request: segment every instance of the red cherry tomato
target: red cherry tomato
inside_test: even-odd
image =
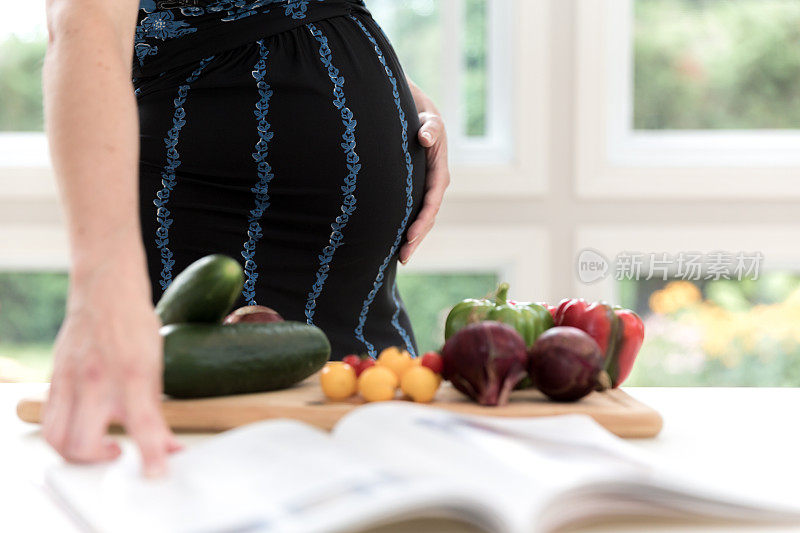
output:
[[[361,362],[361,358],[355,354],[350,354],[345,356],[342,360],[344,363],[348,364],[352,367],[357,370]]]
[[[360,360],[359,364],[355,368],[357,376],[360,376],[363,371],[371,367],[375,366],[376,363],[375,360],[370,357],[365,358]]]
[[[427,367],[432,371],[437,374],[441,374],[443,367],[443,362],[441,356],[436,352],[431,351],[424,354],[420,362],[421,365]]]

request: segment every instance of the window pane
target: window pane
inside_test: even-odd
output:
[[[400,273],[397,278],[398,288],[402,296],[414,330],[420,354],[432,350],[439,351],[444,341],[444,324],[447,315],[452,306],[463,299],[482,297],[493,292],[497,288],[498,278],[495,273]]]
[[[403,66],[405,73],[412,79],[435,101],[439,101],[442,93],[440,72],[442,59],[442,35],[440,23],[440,2],[433,0],[367,0],[367,6],[390,40]]]
[[[0,131],[43,131],[43,118],[41,96],[41,68],[46,46],[45,13],[45,2],[16,2],[13,8],[13,17],[10,9],[6,9],[8,15],[0,18]]]
[[[465,68],[464,75],[465,128],[467,137],[484,136],[486,132],[487,80],[487,5],[486,0],[465,0],[465,11],[466,21],[463,39]]]
[[[635,129],[800,129],[800,2],[793,0],[634,0],[634,85],[633,120]]]
[[[1,272],[0,277],[0,382],[4,380],[45,380],[49,377],[52,361],[52,344],[64,317],[68,282],[66,274],[61,272]]]
[[[443,79],[442,68],[446,44],[443,32],[443,17],[451,15],[444,12],[442,3],[438,0],[367,0],[367,6],[392,42],[406,74],[418,84],[440,107],[444,107],[443,100],[448,97],[447,80]],[[486,136],[486,121],[488,98],[487,62],[488,52],[488,0],[464,0],[464,17],[462,21],[461,34],[463,49],[458,52],[462,59],[461,86],[457,88],[457,92],[464,135],[470,137]]]
[[[42,93],[41,86],[41,71],[46,45],[45,38],[29,40],[22,39],[12,34],[5,37],[0,36],[0,131],[43,131]]]
[[[756,280],[674,281],[648,280],[620,282],[620,293],[623,305],[635,309],[645,320],[646,334],[645,341],[627,385],[637,386],[800,386],[800,276],[786,272],[772,272]]]

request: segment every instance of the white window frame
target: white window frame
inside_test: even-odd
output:
[[[460,45],[454,44],[443,56],[443,72],[447,72],[444,86],[450,90],[440,103],[451,140],[451,164],[453,176],[448,198],[479,199],[504,197],[531,198],[544,196],[548,191],[549,150],[548,137],[550,50],[550,0],[488,0],[489,29],[488,34],[488,73],[487,137],[476,139],[453,137],[452,132],[461,132],[456,106],[461,103],[461,95],[457,94],[457,83],[452,83],[454,65],[463,64]],[[444,35],[456,39],[460,29],[451,22],[445,26]],[[461,4],[461,0],[443,0],[445,8]],[[455,19],[459,16],[457,7],[446,19]]]
[[[575,126],[577,192],[581,197],[598,198],[710,198],[723,199],[800,197],[800,130],[773,131],[757,130],[696,130],[632,131],[632,40],[633,0],[577,0]]]
[[[56,194],[56,186],[49,162],[49,155],[46,137],[42,132],[1,132],[0,137],[0,200],[14,201],[19,200],[55,200]]]
[[[16,270],[23,271],[64,271],[68,269],[69,258],[68,241],[64,225],[57,224],[37,223],[25,221],[18,224],[0,224],[0,271]]]
[[[464,95],[461,85],[464,72],[463,40],[465,16],[465,0],[440,0],[443,16],[440,21],[443,47],[441,61],[442,113],[446,120],[451,143],[453,160],[463,165],[493,163],[508,163],[513,155],[510,142],[511,109],[509,99],[512,88],[510,82],[513,71],[511,67],[512,35],[508,30],[513,20],[510,12],[500,1],[492,0],[487,1],[487,73],[486,132],[483,136],[471,137],[466,135],[464,121]]]

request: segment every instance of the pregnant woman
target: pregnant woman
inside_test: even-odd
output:
[[[222,253],[241,260],[246,280],[239,304],[262,304],[275,308],[284,318],[318,325],[330,338],[334,359],[353,352],[374,354],[392,344],[416,353],[413,333],[395,282],[397,260],[405,263],[431,228],[449,180],[444,129],[435,107],[419,88],[407,80],[386,37],[360,0],[50,0],[48,7],[50,42],[44,70],[46,117],[52,157],[65,207],[72,253],[71,285],[66,319],[57,338],[51,392],[44,416],[44,437],[68,460],[86,462],[116,458],[120,448],[105,435],[110,420],[121,420],[141,450],[146,474],[157,475],[164,471],[166,453],[179,448],[159,412],[162,352],[153,304],[181,270],[205,254]]]

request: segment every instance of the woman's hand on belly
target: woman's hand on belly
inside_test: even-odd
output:
[[[406,264],[420,243],[433,227],[435,219],[443,200],[444,193],[450,182],[450,174],[448,166],[447,141],[445,126],[438,110],[430,98],[417,86],[407,78],[419,116],[421,124],[418,134],[419,141],[426,151],[427,168],[426,181],[426,189],[423,201],[423,205],[416,219],[409,228],[407,234],[407,241],[400,251],[400,262]]]

